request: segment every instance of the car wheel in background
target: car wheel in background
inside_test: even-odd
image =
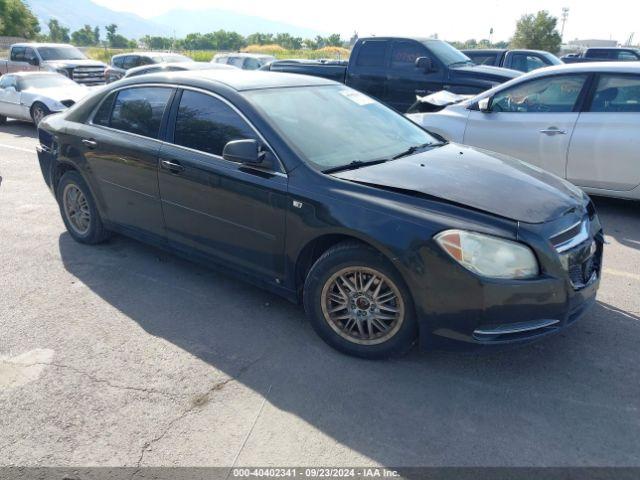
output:
[[[80,243],[91,244],[101,243],[110,236],[110,232],[105,229],[90,191],[86,184],[78,172],[70,171],[63,175],[56,189],[57,197],[62,217],[66,227],[71,236]]]
[[[32,105],[31,110],[31,117],[35,125],[38,126],[41,121],[47,116],[51,114],[51,112],[46,105],[39,102],[37,102]]]
[[[332,247],[319,258],[312,267],[305,282],[304,293],[304,306],[314,329],[329,345],[344,353],[368,359],[379,359],[404,354],[411,348],[417,338],[417,326],[413,301],[406,285],[398,272],[382,254],[359,242],[347,242]]]

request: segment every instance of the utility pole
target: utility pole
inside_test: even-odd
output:
[[[569,8],[567,7],[563,7],[562,9],[561,20],[562,24],[561,29],[561,38],[563,41],[564,37],[564,31],[566,22],[568,18],[569,12]]]
[[[489,41],[490,47],[492,44],[492,37],[494,32],[494,28],[492,27],[490,28],[489,37]]]

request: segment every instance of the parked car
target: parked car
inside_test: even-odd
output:
[[[43,43],[18,43],[11,46],[9,60],[0,60],[0,75],[24,71],[42,71],[55,72],[65,76],[78,83],[85,85],[100,85],[105,83],[105,72],[106,64],[89,59],[77,48],[67,44]]]
[[[470,346],[526,342],[556,332],[575,321],[593,302],[599,282],[603,238],[598,217],[586,193],[560,178],[516,160],[464,146],[443,143],[400,114],[361,93],[332,81],[308,76],[239,71],[192,71],[134,77],[108,86],[65,113],[44,119],[39,128],[39,157],[45,181],[57,199],[69,235],[81,243],[97,244],[116,231],[159,245],[206,264],[216,265],[296,302],[302,301],[313,327],[324,340],[342,352],[371,359],[403,353],[419,338],[424,348],[454,340]]]
[[[386,37],[360,38],[354,46],[349,62],[334,64],[272,63],[268,69],[272,71],[297,73],[323,77],[338,81],[367,94],[402,112],[406,112],[415,101],[417,96],[423,96],[443,89],[462,94],[473,94],[481,92],[520,75],[518,71],[486,66],[477,66],[465,55],[449,44],[440,40],[412,38]]]
[[[8,117],[20,120],[31,121],[38,125],[44,117],[52,113],[60,112],[72,106],[90,92],[87,88],[72,81],[67,77],[53,72],[19,72],[3,75],[0,79],[0,124],[4,124]]]
[[[414,114],[408,116],[424,127],[450,140],[513,156],[565,178],[591,194],[633,199],[640,199],[640,167],[639,163],[640,139],[640,64],[614,62],[608,63],[566,65],[537,70],[482,94],[448,106],[436,113]]]
[[[267,64],[277,59],[274,56],[270,55],[246,53],[223,53],[221,54],[216,54],[211,61],[212,63],[223,64],[227,64],[245,70],[257,70]]]
[[[640,60],[640,50],[636,48],[615,48],[611,47],[609,48],[589,48],[582,52],[581,53],[571,54],[561,57],[561,60],[565,63],[603,62],[618,61],[636,61]]]
[[[166,63],[181,63],[194,62],[191,58],[177,53],[159,52],[132,52],[122,54],[114,55],[111,60],[111,64],[107,69],[105,74],[107,84],[124,77],[127,71],[133,68],[148,65],[152,65]]]
[[[536,69],[554,65],[560,65],[564,63],[556,56],[546,51],[521,49],[517,50],[499,49],[470,49],[461,51],[478,65],[487,65],[507,68],[517,70],[525,73]]]
[[[128,78],[145,74],[164,72],[168,72],[194,70],[236,70],[237,68],[230,65],[210,63],[211,62],[197,62],[162,63],[143,66],[129,69],[124,76],[124,78]]]

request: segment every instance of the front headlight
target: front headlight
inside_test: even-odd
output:
[[[65,76],[69,78],[70,76],[69,71],[67,69],[63,68],[60,68],[56,70],[56,72]]]
[[[535,277],[539,274],[538,263],[534,254],[530,248],[520,243],[488,235],[462,230],[448,230],[438,234],[434,238],[439,245],[455,260],[469,270],[481,276],[504,279],[523,279]]]

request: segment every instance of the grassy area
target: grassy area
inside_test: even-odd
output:
[[[276,45],[253,45],[242,50],[251,53],[259,53],[272,55],[280,59],[296,58],[315,59],[332,59],[347,60],[349,56],[349,50],[338,47],[327,47],[316,50],[288,50]],[[135,50],[127,49],[109,49],[97,48],[90,48],[85,52],[89,58],[109,63],[113,55],[131,52]],[[197,61],[205,62],[209,62],[218,51],[213,50],[194,50],[177,52],[188,56]]]

